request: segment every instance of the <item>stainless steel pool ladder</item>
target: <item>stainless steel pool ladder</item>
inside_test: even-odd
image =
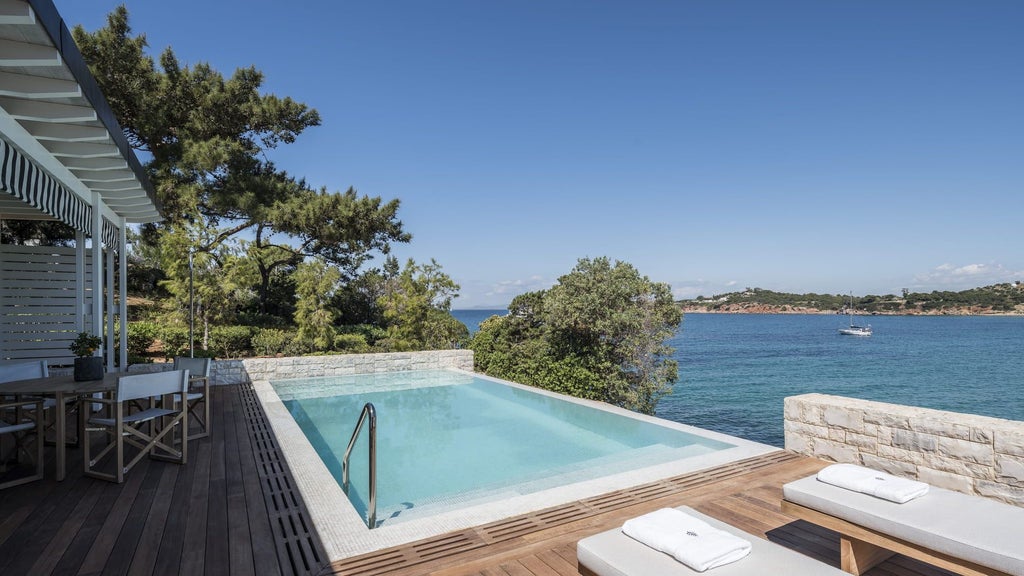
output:
[[[377,422],[375,408],[372,403],[366,403],[362,410],[343,457],[343,491],[348,494],[350,485],[349,466],[350,455],[365,421],[369,419],[369,488],[368,517],[367,522],[370,529],[375,528],[376,522],[376,434]]]

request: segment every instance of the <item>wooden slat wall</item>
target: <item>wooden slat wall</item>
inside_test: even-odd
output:
[[[48,359],[53,364],[70,364],[74,357],[67,348],[77,333],[76,304],[75,248],[8,245],[0,245],[0,361]],[[91,275],[87,275],[85,286],[86,326],[91,324],[91,303],[92,288]],[[91,254],[86,253],[86,269],[91,270]]]

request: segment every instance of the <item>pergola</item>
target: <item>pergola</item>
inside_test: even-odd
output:
[[[161,221],[160,208],[152,187],[52,0],[0,0],[0,220],[59,220],[76,230],[75,248],[0,245],[0,362],[22,359],[44,359],[56,364],[70,363],[68,344],[79,331],[104,336],[106,370],[114,371],[116,351],[122,368],[127,366],[126,225]],[[115,298],[115,273],[121,280],[121,298]],[[119,318],[120,347],[115,351],[115,327]]]

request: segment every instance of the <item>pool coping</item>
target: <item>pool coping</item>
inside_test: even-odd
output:
[[[253,381],[252,385],[308,510],[330,563],[394,546],[562,504],[778,451],[779,448],[655,417],[640,414],[599,402],[584,400],[463,370],[447,368],[452,371],[473,376],[633,418],[730,444],[735,447],[651,466],[499,500],[369,529],[355,510],[273,388],[268,380]]]

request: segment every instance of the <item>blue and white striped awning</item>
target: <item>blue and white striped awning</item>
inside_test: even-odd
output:
[[[0,191],[5,192],[24,202],[37,210],[90,236],[94,236],[91,227],[93,208],[79,197],[61,185],[4,139],[0,137]],[[117,250],[119,234],[116,226],[103,218],[102,242],[109,249]]]

